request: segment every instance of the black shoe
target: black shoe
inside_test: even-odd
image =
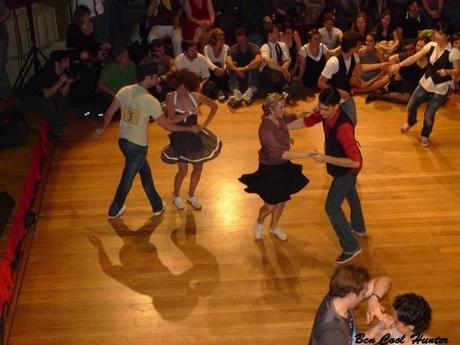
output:
[[[342,252],[342,253],[336,260],[336,264],[344,264],[348,262],[354,258],[356,256],[361,253],[361,248],[356,251],[352,253],[348,253]]]

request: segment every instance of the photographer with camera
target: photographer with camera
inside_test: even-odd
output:
[[[40,71],[37,74],[33,75],[24,87],[22,91],[23,100],[21,106],[24,111],[37,111],[46,117],[49,122],[49,137],[56,137],[60,135],[65,125],[65,115],[70,88],[75,79],[69,77],[68,72],[70,65],[70,59],[67,51],[61,50],[51,52],[49,63]]]

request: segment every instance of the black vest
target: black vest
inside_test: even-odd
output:
[[[354,57],[354,53],[351,57],[351,62],[349,70],[347,74],[346,68],[345,61],[341,53],[338,57],[339,64],[339,68],[336,74],[333,75],[329,81],[330,85],[335,88],[344,90],[351,93],[351,87],[350,82],[353,71],[356,64]]]
[[[446,82],[452,80],[452,76],[448,75],[445,76],[441,76],[436,72],[441,69],[453,69],[453,64],[449,60],[449,56],[450,52],[446,48],[441,55],[435,62],[434,64],[431,64],[430,59],[431,55],[435,52],[435,46],[432,46],[429,51],[428,56],[428,60],[429,64],[425,72],[425,78],[431,77],[434,84],[438,84]]]
[[[337,131],[340,126],[346,123],[352,124],[354,131],[354,127],[349,117],[342,109],[339,116],[334,125],[330,130],[326,138],[325,143],[325,154],[330,156],[337,157],[348,157],[345,152],[343,147],[337,138]],[[335,165],[327,163],[326,165],[328,174],[334,177],[342,176],[348,174],[351,168],[342,167]],[[323,119],[323,128],[326,135],[326,120]]]

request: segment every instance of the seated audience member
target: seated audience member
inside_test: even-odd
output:
[[[214,26],[215,18],[215,12],[212,0],[184,0],[184,9],[185,15],[182,28],[182,35],[185,40],[192,40],[201,50],[208,42],[208,36],[210,29]]]
[[[181,52],[181,43],[182,37],[180,20],[183,10],[179,0],[150,0],[150,5],[148,6],[147,13],[148,18],[151,28],[148,37],[148,42],[150,43],[154,40],[170,38],[173,49],[174,57],[177,57]]]
[[[101,43],[109,39],[109,35],[108,14],[105,7],[105,0],[72,0],[72,1],[76,8],[82,5],[86,6],[90,11],[90,15],[94,28],[96,42]]]
[[[244,28],[240,28],[235,32],[236,40],[236,44],[229,49],[226,60],[226,64],[228,69],[229,79],[229,87],[231,94],[229,98],[228,103],[230,106],[235,108],[239,106],[243,101],[248,104],[251,103],[254,95],[258,89],[259,67],[262,60],[258,46],[249,42]]]
[[[441,19],[441,14],[444,1],[445,0],[422,0],[422,8],[421,12],[426,24],[428,28],[433,28],[437,22]]]
[[[368,33],[372,30],[372,26],[369,15],[368,14],[364,12],[359,12],[352,25],[351,30],[357,33],[362,39],[364,41]]]
[[[110,105],[115,95],[122,87],[132,84],[136,81],[136,66],[130,59],[127,49],[123,46],[119,46],[114,49],[113,55],[114,61],[103,67],[99,81],[99,89],[103,97],[102,102],[103,112]]]
[[[210,71],[210,80],[216,83],[218,90],[217,96],[219,101],[224,101],[226,97],[225,94],[228,93],[228,77],[226,64],[225,62],[229,48],[227,44],[225,44],[225,32],[218,28],[214,28],[209,33],[209,43],[204,48],[204,55],[207,61],[208,67]]]
[[[377,48],[382,49],[385,55],[386,59],[392,54],[397,51],[400,45],[399,39],[398,32],[396,28],[392,22],[391,12],[386,9],[382,15],[380,20],[374,30],[378,44],[377,43]]]
[[[406,46],[414,42],[414,40],[419,36],[419,32],[427,28],[425,23],[421,15],[421,11],[420,6],[418,0],[411,0],[408,5],[408,10],[400,19],[396,24],[399,39],[403,46]]]
[[[183,40],[181,44],[182,49],[183,53],[176,57],[175,60],[177,70],[187,69],[193,72],[199,76],[200,80],[200,88],[198,91],[202,93],[208,97],[216,99],[217,95],[217,86],[214,82],[210,80],[210,74],[207,62],[205,56],[199,53],[198,52],[197,44],[192,41]]]
[[[69,51],[71,59],[71,67],[72,75],[76,76],[77,82],[72,85],[70,102],[78,105],[85,115],[89,115],[94,102],[94,96],[97,92],[97,88],[102,66],[111,50],[111,45],[107,42],[100,44],[96,42],[94,31],[94,26],[90,18],[90,11],[87,6],[82,5],[77,7],[74,17],[74,21],[69,25],[67,33],[67,47]]]
[[[298,31],[293,28],[288,22],[283,25],[283,30],[280,34],[280,41],[285,43],[288,50],[291,58],[291,62],[289,67],[289,71],[291,75],[295,75],[298,69],[297,56],[299,51],[302,46],[301,38]]]
[[[65,125],[65,114],[67,107],[67,103],[71,85],[75,81],[67,75],[70,64],[70,60],[67,52],[60,50],[51,53],[49,63],[29,80],[22,91],[23,96],[21,105],[24,111],[37,111],[47,118],[49,123],[49,136],[56,137],[60,135]]]
[[[267,42],[260,48],[263,64],[262,69],[259,76],[260,84],[263,85],[265,91],[268,93],[276,92],[281,93],[284,91],[291,79],[291,75],[289,71],[289,67],[291,62],[291,58],[288,50],[284,42],[279,41],[279,28],[275,25],[271,25],[266,28]]]
[[[386,343],[390,343],[392,339],[394,344],[396,339],[403,339],[399,344],[416,344],[420,342],[414,341],[418,336],[422,336],[425,338],[429,338],[425,333],[430,326],[432,311],[430,305],[422,296],[412,293],[408,293],[397,296],[393,301],[394,317],[394,323],[390,328],[386,329],[384,324],[380,323],[378,328],[385,329],[381,331],[376,335],[370,335],[369,338],[373,338],[377,342],[381,344]]]
[[[299,71],[299,75],[306,87],[316,90],[319,78],[326,64],[326,62],[330,55],[329,49],[324,44],[320,42],[321,39],[321,35],[318,30],[314,29],[308,33],[308,43],[303,46],[299,51],[298,55]]]
[[[367,270],[361,267],[349,265],[345,265],[337,268],[333,274],[330,281],[328,293],[321,303],[316,313],[308,345],[346,345],[355,343],[353,338],[357,328],[353,310],[357,308],[364,299],[368,299],[367,316],[367,323],[371,322],[374,317],[385,323],[385,327],[391,325],[392,320],[383,314],[384,309],[379,300],[386,295],[391,285],[391,281],[389,277],[384,276],[371,279]],[[376,330],[372,329],[365,333],[367,336],[371,332]]]
[[[382,51],[376,47],[376,36],[373,32],[366,35],[366,45],[359,51],[361,66],[367,65],[370,68],[375,65],[375,69],[371,70],[362,71],[360,75],[360,81],[357,88],[353,90],[353,93],[366,93],[378,90],[386,84],[389,79],[384,68],[387,65]]]
[[[342,31],[338,28],[334,27],[335,18],[333,14],[328,12],[323,15],[322,19],[323,27],[319,28],[318,30],[321,36],[321,41],[329,50],[333,50],[339,46],[343,35]]]
[[[168,74],[176,70],[175,60],[170,56],[166,54],[163,41],[158,39],[154,39],[150,44],[149,55],[145,57],[140,61],[139,65],[154,64],[158,67],[159,82],[155,84],[153,88],[148,91],[161,103],[165,101],[166,94],[170,91],[167,83],[165,79]]]
[[[402,104],[407,104],[413,91],[414,91],[425,72],[428,64],[428,58],[424,56],[417,61],[409,66],[400,68],[399,72],[394,76],[392,78],[386,86],[386,91],[381,94],[371,94],[366,97],[366,103],[376,100],[380,100]],[[389,62],[392,64],[399,63],[422,49],[426,44],[430,42],[430,38],[426,36],[420,36],[416,41],[414,50],[405,51],[391,56]]]

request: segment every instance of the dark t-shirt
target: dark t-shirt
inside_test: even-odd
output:
[[[409,16],[408,13],[405,13],[397,24],[396,26],[399,28],[402,28],[402,35],[404,39],[409,40],[413,40],[418,37],[418,32],[427,28],[422,16],[420,15],[415,18]]]
[[[327,295],[323,300],[316,314],[310,339],[308,345],[353,345],[353,336],[355,328],[355,323],[353,315],[351,311],[348,311],[348,318],[344,318],[338,314],[333,305],[331,296]]]
[[[239,46],[236,44],[231,47],[228,52],[228,53],[232,58],[234,62],[234,64],[238,67],[243,67],[247,65],[259,54],[260,54],[260,50],[258,46],[252,43],[248,42],[248,45],[246,50],[244,51],[240,50]]]
[[[22,92],[24,96],[35,97],[40,97],[44,96],[43,93],[43,89],[47,89],[51,87],[57,83],[59,79],[59,75],[56,72],[53,66],[47,65],[45,68],[30,78],[26,85],[24,87],[23,92]]]
[[[98,45],[95,39],[94,33],[88,35],[84,34],[76,24],[72,23],[68,28],[67,35],[67,47],[75,49],[79,53],[86,51],[95,54],[98,50]]]

